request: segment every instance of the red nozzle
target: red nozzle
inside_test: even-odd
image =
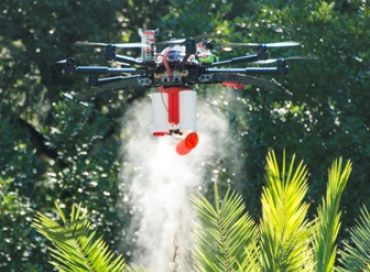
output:
[[[196,132],[192,132],[187,135],[185,139],[179,142],[176,147],[176,150],[179,155],[185,155],[189,153],[190,151],[196,147],[199,141],[199,138]]]
[[[245,89],[245,84],[236,82],[228,81],[226,81],[222,83],[223,86],[228,87],[235,89]]]
[[[187,148],[192,149],[196,147],[198,143],[199,139],[199,138],[196,132],[191,132],[193,133],[188,134],[185,139],[185,144]]]
[[[185,144],[185,142],[186,141],[182,140],[177,144],[176,148],[176,152],[180,155],[185,155],[187,154],[192,150],[188,148],[187,147]]]

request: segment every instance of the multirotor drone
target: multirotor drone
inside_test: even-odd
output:
[[[288,72],[287,58],[275,59],[268,59],[268,49],[273,48],[295,47],[300,43],[289,41],[263,44],[253,43],[231,43],[224,45],[229,48],[236,47],[253,48],[255,53],[220,61],[213,51],[213,44],[208,39],[197,42],[193,38],[171,40],[157,43],[155,39],[156,34],[155,30],[140,31],[141,43],[114,43],[77,42],[76,46],[104,47],[106,60],[117,64],[121,67],[97,66],[76,66],[76,59],[70,58],[58,62],[65,64],[65,70],[68,74],[73,73],[89,75],[89,84],[94,88],[89,95],[79,96],[84,99],[93,97],[103,92],[125,89],[158,87],[158,92],[152,94],[152,116],[151,131],[153,136],[158,137],[171,135],[181,139],[176,148],[177,152],[182,155],[189,153],[198,144],[198,139],[196,123],[196,107],[197,93],[191,88],[196,84],[222,84],[229,87],[243,89],[246,84],[256,86],[273,91],[281,91],[291,94],[288,90],[274,79],[266,79],[261,76],[283,75]],[[137,49],[141,49],[141,58],[118,54],[118,50]],[[267,64],[272,64],[276,66],[262,67],[250,67],[232,68],[224,66],[253,63],[258,65]],[[301,59],[301,57],[292,57],[289,59]],[[160,52],[156,51],[161,47],[163,48]],[[99,75],[107,75],[100,78]]]

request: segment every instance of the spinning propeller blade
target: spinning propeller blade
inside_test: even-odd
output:
[[[170,44],[174,45],[177,44],[181,44],[185,43],[187,39],[183,38],[184,39],[176,39],[159,42],[156,42],[156,44],[164,44],[164,45],[168,44],[172,45]]]
[[[106,43],[89,42],[85,41],[79,41],[75,43],[75,46],[95,47],[103,47],[112,46],[116,48],[130,49],[139,48],[143,48],[148,47],[148,45],[143,43],[112,43],[114,44]]]
[[[73,45],[78,46],[94,47],[105,47],[109,44],[103,43],[90,42],[84,41],[78,41]]]
[[[278,48],[295,47],[300,45],[300,43],[299,42],[289,41],[283,41],[285,42],[266,43],[227,43],[225,46],[226,50],[227,49],[235,47],[256,48],[262,47],[271,48]]]
[[[287,62],[305,60],[315,60],[319,59],[317,57],[303,56],[293,56],[284,58],[278,58],[272,59],[260,60],[253,63],[264,65],[267,64],[273,64]]]
[[[114,44],[112,45],[116,47],[117,48],[144,48],[148,47],[148,44],[140,43],[120,43],[118,44]]]
[[[64,59],[57,61],[56,64],[66,64],[68,60],[67,59]]]

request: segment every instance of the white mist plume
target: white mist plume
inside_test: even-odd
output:
[[[133,254],[133,261],[138,264],[142,264],[151,271],[160,272],[187,271],[182,262],[188,258],[192,246],[191,227],[194,221],[194,217],[191,205],[191,196],[196,188],[202,187],[204,166],[209,158],[216,151],[222,149],[224,140],[228,132],[228,122],[224,116],[204,103],[198,102],[198,120],[197,120],[199,140],[198,146],[187,155],[181,156],[176,153],[175,148],[178,141],[170,137],[156,138],[152,137],[149,130],[151,115],[150,101],[146,99],[135,104],[127,113],[124,119],[124,159],[125,163],[131,167],[132,171],[123,170],[122,177],[123,181],[129,186],[134,210],[134,224],[137,229],[136,236],[137,249]]]

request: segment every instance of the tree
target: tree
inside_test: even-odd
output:
[[[295,157],[287,165],[285,154],[280,166],[274,154],[270,152],[267,157],[266,166],[266,177],[267,183],[263,189],[262,200],[262,217],[258,226],[245,212],[245,207],[239,194],[228,191],[223,198],[219,197],[217,186],[215,190],[215,195],[213,204],[201,195],[195,198],[195,209],[201,224],[195,229],[196,245],[194,253],[196,271],[272,271],[334,271],[337,250],[335,245],[338,238],[341,214],[339,204],[351,171],[351,162],[343,163],[342,159],[336,160],[329,170],[329,178],[326,195],[317,211],[316,219],[310,221],[307,216],[309,205],[305,200],[307,192],[307,171],[303,161],[295,165]],[[366,236],[369,226],[368,213],[365,209],[362,213],[361,222],[351,233],[356,246],[349,246],[341,252],[340,258],[345,265],[340,267],[341,271],[364,271],[369,268],[370,258],[369,236]]]
[[[114,103],[107,103],[106,98],[100,98],[86,107],[64,98],[61,94],[72,90],[85,91],[87,86],[82,81],[69,78],[63,76],[62,67],[55,65],[56,61],[77,53],[73,43],[78,40],[113,41],[126,41],[137,34],[137,28],[156,20],[167,8],[161,4],[166,1],[128,1],[65,1],[5,1],[0,2],[0,147],[2,153],[0,157],[0,176],[5,180],[11,180],[8,185],[10,192],[17,192],[14,196],[19,204],[14,212],[19,226],[10,220],[1,220],[0,229],[4,230],[2,234],[0,258],[0,270],[9,271],[49,271],[52,267],[45,261],[47,257],[42,249],[43,244],[36,242],[29,218],[38,210],[46,212],[52,207],[54,199],[60,199],[64,205],[82,201],[91,211],[95,223],[105,231],[111,245],[118,247],[119,238],[115,234],[121,230],[127,222],[111,208],[119,197],[118,182],[120,163],[120,118],[127,107],[135,98],[143,96],[143,93],[127,92],[117,96]],[[104,63],[103,56],[94,57],[90,49],[77,56],[81,64],[87,61]],[[150,12],[157,9],[158,13]],[[126,206],[123,211],[130,209]]]
[[[342,159],[334,161],[329,170],[329,178],[326,197],[323,198],[315,219],[311,221],[306,217],[309,206],[305,199],[307,191],[307,171],[303,161],[296,165],[294,156],[288,165],[284,154],[282,162],[279,166],[274,153],[270,152],[267,157],[266,166],[266,184],[261,198],[263,214],[259,224],[253,221],[246,211],[240,194],[228,190],[225,195],[221,197],[216,183],[214,190],[215,195],[213,204],[199,193],[194,199],[194,208],[199,220],[194,229],[195,245],[193,250],[194,264],[194,271],[220,272],[219,271],[261,272],[274,271],[334,271],[337,251],[336,246],[340,224],[341,213],[339,207],[342,194],[347,184],[351,169],[351,162],[343,163]],[[101,237],[95,241],[96,232],[91,230],[86,211],[79,206],[72,206],[70,219],[66,219],[64,213],[57,204],[57,210],[63,225],[40,213],[36,217],[34,227],[54,245],[49,249],[54,259],[53,264],[59,271],[126,271],[126,267],[121,257],[114,259]],[[351,232],[351,241],[344,243],[344,249],[340,250],[340,265],[336,268],[340,271],[370,271],[370,217],[367,209],[363,208],[360,220]]]
[[[114,257],[101,237],[97,239],[96,232],[90,230],[92,225],[87,218],[87,210],[73,204],[69,218],[67,219],[63,211],[61,210],[60,205],[56,204],[56,208],[62,221],[62,225],[58,223],[46,216],[40,213],[37,216],[33,225],[39,232],[49,240],[53,242],[55,249],[49,249],[54,260],[52,263],[58,271],[89,271],[93,272],[97,271],[124,271],[126,266],[122,256]]]
[[[109,245],[116,249],[124,238],[119,235],[129,222],[130,206],[124,206],[122,211],[113,208],[121,195],[118,189],[121,166],[121,146],[125,144],[125,133],[121,133],[121,117],[134,101],[144,96],[145,92],[122,91],[100,96],[86,107],[62,97],[61,93],[89,91],[81,78],[65,77],[55,62],[68,56],[76,56],[80,64],[94,63],[105,64],[104,55],[93,54],[91,49],[76,49],[72,44],[78,40],[103,41],[138,41],[137,27],[160,28],[160,38],[165,39],[177,36],[193,36],[199,40],[203,38],[213,38],[220,57],[226,58],[247,52],[236,51],[227,53],[221,51],[223,41],[242,42],[264,42],[284,40],[296,40],[302,42],[302,47],[286,51],[271,51],[271,57],[286,55],[315,55],[319,60],[300,63],[290,63],[290,74],[279,80],[295,94],[291,97],[248,86],[245,90],[227,90],[221,95],[213,91],[213,87],[198,89],[200,97],[212,97],[229,119],[235,141],[240,143],[237,154],[223,154],[223,159],[209,163],[206,179],[211,180],[213,170],[220,170],[220,190],[230,183],[241,193],[252,218],[259,218],[262,212],[259,200],[263,182],[263,159],[268,149],[295,151],[306,160],[311,169],[311,182],[307,194],[312,206],[325,189],[325,165],[340,154],[352,160],[356,166],[352,174],[355,182],[350,183],[342,198],[343,204],[342,220],[345,226],[353,225],[353,219],[359,212],[360,203],[370,206],[370,190],[368,185],[370,149],[369,80],[369,57],[368,42],[369,8],[366,1],[356,0],[320,1],[308,0],[298,1],[204,1],[194,0],[180,1],[138,0],[123,1],[115,0],[106,1],[4,0],[0,2],[0,155],[0,176],[8,184],[6,189],[18,204],[12,213],[14,222],[7,217],[1,220],[0,269],[8,271],[50,271],[43,244],[38,243],[29,219],[39,210],[48,212],[57,198],[67,206],[81,202],[90,209],[92,219],[106,234]],[[349,233],[341,232],[339,236],[346,237]],[[309,216],[314,216],[313,209],[309,209]],[[238,172],[231,167],[239,165]]]

